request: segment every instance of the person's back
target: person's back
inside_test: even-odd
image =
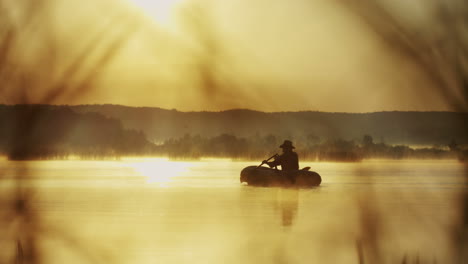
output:
[[[285,171],[298,170],[299,168],[298,157],[297,153],[292,151],[290,151],[284,152],[284,153],[276,158],[273,162],[274,162],[276,166],[280,165],[282,170]]]
[[[296,147],[293,146],[291,141],[287,140],[285,140],[283,144],[279,147],[283,149],[283,153],[280,156],[276,157],[274,161],[270,162],[263,161],[266,163],[271,167],[280,166],[283,171],[288,171],[297,170],[299,169],[298,154],[292,150]]]

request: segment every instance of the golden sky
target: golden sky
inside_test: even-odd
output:
[[[103,43],[103,48],[93,50],[81,67],[87,69],[96,63],[99,54],[114,39],[121,39],[121,45],[106,63],[92,70],[99,72],[91,88],[82,93],[59,97],[52,102],[57,104],[107,103],[137,106],[151,106],[189,111],[247,108],[265,111],[286,111],[309,110],[340,112],[362,112],[404,110],[449,110],[447,103],[436,93],[432,92],[433,85],[413,61],[394,52],[357,16],[337,1],[323,0],[298,0],[294,1],[272,0],[226,0],[220,1],[198,0],[105,0],[62,1],[51,0],[54,4],[48,10],[48,22],[24,35],[37,43],[49,36],[46,31],[52,27],[60,55],[55,57],[54,68],[39,75],[52,75],[47,80],[53,79],[71,65],[90,40],[97,39]],[[419,5],[421,0],[392,6],[408,24],[424,25],[427,15]],[[23,45],[24,61],[34,61],[32,69],[42,68],[45,63],[40,44]],[[29,89],[31,102],[41,102],[38,95],[49,88],[47,82]],[[69,81],[77,83],[83,73],[79,71],[72,74]],[[5,103],[16,103],[12,95],[1,98]]]

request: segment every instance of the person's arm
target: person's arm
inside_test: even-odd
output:
[[[274,160],[270,162],[266,162],[266,164],[270,167],[275,167],[279,165],[281,165],[282,155],[281,156],[277,156]]]

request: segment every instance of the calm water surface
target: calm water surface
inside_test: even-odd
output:
[[[308,189],[263,188],[244,186],[239,183],[239,174],[241,169],[256,162],[235,162],[224,160],[206,160],[194,162],[179,162],[160,159],[126,159],[119,161],[56,161],[20,162],[1,161],[0,188],[3,205],[7,204],[14,189],[17,174],[25,177],[24,184],[31,193],[33,209],[40,227],[38,239],[42,258],[50,263],[359,263],[359,247],[364,258],[372,259],[378,251],[385,263],[401,263],[402,257],[418,258],[429,263],[448,263],[453,255],[452,228],[459,218],[459,196],[467,190],[463,165],[454,161],[368,161],[360,163],[301,163],[322,174],[323,181],[320,187]],[[0,240],[0,245],[8,249],[8,242]]]

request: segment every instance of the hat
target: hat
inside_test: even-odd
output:
[[[293,146],[291,141],[289,140],[285,140],[282,145],[278,146],[281,148],[287,148],[294,149],[295,147]]]

